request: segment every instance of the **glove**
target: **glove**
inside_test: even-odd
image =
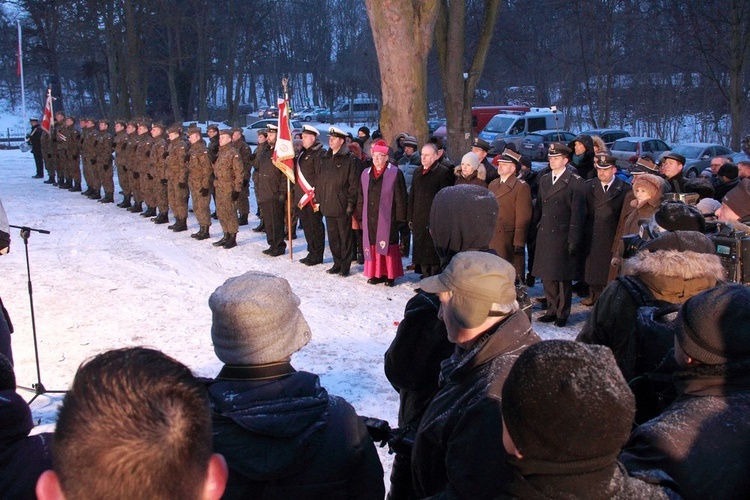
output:
[[[285,203],[286,199],[286,195],[284,194],[280,194],[278,197],[278,201],[283,204]]]
[[[200,191],[201,196],[206,197],[207,197],[209,193],[209,189],[207,188],[201,188]]]
[[[244,187],[242,188],[246,188],[249,187],[249,180],[245,179],[247,180],[243,180],[242,186]]]
[[[237,191],[233,191],[231,197],[232,201],[237,201],[239,198],[240,193]]]
[[[149,150],[147,151],[146,151],[145,155],[146,157],[150,157],[151,155],[151,151]]]
[[[145,174],[147,175],[147,179],[149,180],[153,180],[154,178],[152,174],[150,173]]]
[[[165,159],[167,159],[169,155],[168,151],[164,151],[162,154],[162,158]]]
[[[185,189],[187,188],[187,184],[183,182],[180,182],[179,181],[178,186],[181,189]]]
[[[133,172],[133,178],[135,179],[139,179],[140,175],[138,172]]]
[[[160,181],[162,185],[166,186],[168,184],[168,180],[166,179],[161,179]]]
[[[352,204],[348,204],[346,208],[346,213],[349,217],[350,216],[354,214],[354,205]]]
[[[524,246],[514,246],[514,253],[518,255],[523,255],[524,253]]]

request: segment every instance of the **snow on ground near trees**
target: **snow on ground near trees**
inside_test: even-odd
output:
[[[189,366],[197,376],[212,377],[222,368],[214,354],[210,337],[211,315],[207,297],[228,278],[251,270],[275,273],[287,279],[300,299],[302,311],[313,332],[311,342],[292,358],[296,369],[317,373],[330,393],[345,397],[360,414],[384,419],[397,426],[398,396],[383,374],[383,356],[394,335],[408,298],[412,297],[419,278],[410,272],[392,288],[368,285],[358,264],[353,264],[351,277],[330,276],[325,272],[333,263],[327,249],[323,266],[308,267],[296,261],[307,254],[302,230],[294,243],[294,263],[287,256],[270,258],[260,252],[267,247],[264,235],[249,231],[258,223],[254,215],[237,237],[238,247],[228,250],[211,246],[222,234],[217,220],[211,227],[212,239],[197,242],[188,236],[199,228],[191,213],[188,219],[189,232],[176,233],[111,204],[102,204],[31,178],[35,171],[32,154],[16,150],[0,152],[0,195],[10,224],[50,230],[49,235],[32,232],[28,244],[42,382],[48,391],[68,388],[78,366],[86,359],[108,349],[141,345],[157,348]],[[0,257],[0,294],[15,326],[12,342],[18,385],[30,386],[36,379],[24,244],[17,229],[11,229],[11,253]],[[576,298],[568,327],[561,328],[534,322],[534,327],[543,338],[574,338],[587,314]],[[33,415],[42,430],[52,430],[63,394],[46,394],[32,402]],[[391,460],[384,448],[379,450],[387,476]],[[540,283],[530,291],[532,296],[542,295]],[[29,399],[33,394],[18,390]]]

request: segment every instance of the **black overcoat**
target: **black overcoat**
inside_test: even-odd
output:
[[[425,265],[439,265],[440,260],[434,248],[434,244],[429,232],[430,211],[434,197],[442,188],[453,185],[454,175],[452,171],[439,163],[435,163],[425,174],[422,168],[415,171],[408,197],[408,220],[411,224],[413,233],[413,262]]]
[[[344,144],[335,154],[330,149],[322,155],[320,174],[316,186],[316,199],[320,204],[323,215],[327,217],[341,217],[346,215],[347,205],[354,207],[357,201],[359,186],[357,175],[357,163],[355,157]]]

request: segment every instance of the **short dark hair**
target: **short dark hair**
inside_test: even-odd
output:
[[[187,367],[157,350],[136,347],[107,351],[80,365],[60,410],[53,441],[53,462],[63,493],[69,498],[107,498],[126,499],[146,497],[163,499],[172,498],[198,498],[205,480],[212,452],[210,411],[206,390]]]

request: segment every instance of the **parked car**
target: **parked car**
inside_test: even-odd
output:
[[[296,114],[295,118],[302,121],[308,122],[313,121],[317,121],[319,113],[326,111],[326,108],[318,107],[310,107]]]
[[[710,167],[711,159],[718,156],[730,156],[734,153],[730,149],[720,144],[708,143],[685,143],[674,146],[671,151],[680,154],[686,158],[686,162],[684,166],[683,173],[686,178],[693,178],[699,176],[703,170]]]
[[[262,118],[278,118],[279,114],[279,108],[275,106],[273,106],[265,109],[263,113]]]
[[[618,168],[628,171],[635,163],[639,156],[649,151],[654,157],[656,161],[663,152],[670,150],[669,145],[662,140],[657,138],[640,136],[642,137],[628,137],[617,140],[610,149],[610,154],[616,158]]]
[[[750,161],[750,156],[749,156],[743,152],[733,152],[730,156],[733,163],[736,164],[742,161]]]
[[[531,108],[530,112],[512,112],[508,111],[495,115],[477,136],[491,143],[497,138],[503,139],[508,143],[513,142],[519,148],[523,138],[530,133],[542,130],[562,129],[565,125],[565,119],[564,114],[553,108]]]
[[[529,157],[535,161],[547,161],[548,150],[549,146],[552,142],[562,142],[566,144],[577,136],[570,131],[540,130],[526,135],[522,140],[518,152]]]
[[[485,127],[490,120],[496,115],[500,113],[524,113],[529,112],[532,108],[525,106],[478,106],[472,108],[472,131],[474,135],[478,135]],[[446,140],[447,136],[447,129],[444,122],[435,129],[431,134],[439,138]]]
[[[380,104],[376,99],[368,98],[356,98],[351,100],[340,103],[333,109],[333,120],[336,122],[347,122],[356,123],[363,122],[378,123],[380,114]]]
[[[331,108],[322,108],[316,115],[313,121],[324,123],[331,123],[333,120],[333,112]]]
[[[258,131],[267,128],[269,124],[277,124],[279,119],[263,119],[265,120],[260,120],[253,123],[249,126],[244,128],[243,135],[247,143],[253,145],[258,145]],[[292,139],[295,134],[301,134],[302,128],[302,124],[297,120],[291,120],[292,132]]]
[[[630,137],[630,133],[627,131],[622,129],[606,128],[600,129],[589,129],[580,133],[591,136],[599,136],[604,142],[608,149],[610,150],[615,141],[626,137]]]

